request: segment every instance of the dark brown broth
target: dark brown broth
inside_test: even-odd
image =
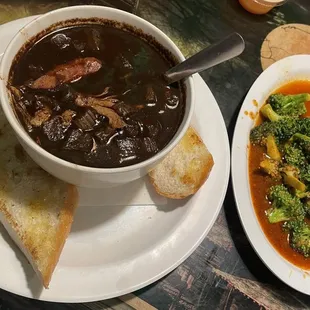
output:
[[[11,83],[23,91],[21,99],[31,116],[42,107],[40,100],[46,105],[46,97],[53,100],[47,104],[54,109],[50,120],[70,109],[76,112],[75,120],[80,118],[87,110],[91,110],[96,116],[96,126],[90,130],[81,130],[74,120],[64,133],[63,137],[57,141],[51,141],[44,132],[43,125],[39,127],[33,127],[29,133],[34,140],[49,152],[65,160],[82,165],[96,167],[117,167],[131,165],[146,160],[165,147],[175,134],[184,116],[184,96],[179,86],[175,88],[166,86],[160,75],[174,64],[174,60],[162,56],[152,45],[133,33],[105,25],[80,25],[55,31],[45,36],[23,54],[12,68],[12,74]],[[52,90],[35,90],[27,87],[28,83],[36,79],[57,66],[82,57],[94,57],[102,61],[102,68],[97,72],[83,77],[77,81],[65,84]],[[76,92],[86,95],[96,95],[102,93],[106,87],[110,87],[108,95],[114,95],[128,107],[135,110],[121,117],[128,126],[117,129],[110,129],[108,118],[97,114],[92,108],[78,107],[72,98]],[[149,88],[156,94],[156,103],[146,98],[146,93]],[[122,113],[124,106],[120,105],[117,113]],[[73,144],[68,143],[72,137],[76,140]],[[18,114],[23,124],[22,115]]]

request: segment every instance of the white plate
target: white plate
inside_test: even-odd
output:
[[[197,100],[195,114],[192,124],[198,131],[213,155],[215,164],[208,180],[193,198],[179,202],[172,202],[158,196],[145,179],[120,188],[105,190],[80,190],[81,200],[73,226],[48,290],[42,290],[34,273],[21,254],[8,242],[5,234],[0,237],[0,251],[1,255],[0,274],[0,287],[20,295],[50,301],[76,302],[100,300],[125,294],[143,287],[159,279],[182,263],[197,247],[211,228],[221,208],[228,184],[230,159],[229,144],[225,124],[218,106],[211,92],[198,74],[195,78],[196,96]],[[0,30],[1,53],[15,33],[34,17],[30,17],[1,25]]]
[[[310,55],[299,55],[289,57],[279,61],[269,67],[260,75],[251,88],[246,97],[241,108],[237,121],[235,129],[232,147],[232,176],[234,192],[239,214],[244,228],[249,239],[254,249],[266,265],[277,277],[290,286],[299,291],[310,295],[310,277],[301,269],[293,265],[282,257],[272,246],[264,234],[256,216],[251,200],[248,175],[248,159],[247,148],[249,141],[249,136],[250,130],[253,126],[253,121],[250,117],[245,115],[245,112],[251,112],[256,113],[272,91],[291,80],[302,79],[310,79]],[[257,108],[253,103],[254,99],[260,104]]]

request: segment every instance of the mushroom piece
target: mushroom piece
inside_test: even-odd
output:
[[[121,128],[125,126],[126,124],[122,119],[116,112],[109,108],[100,106],[98,105],[93,105],[92,108],[99,114],[105,116],[109,119],[109,123],[112,128]]]
[[[117,103],[120,101],[114,96],[110,96],[103,98],[97,98],[89,96],[85,96],[80,94],[76,96],[75,102],[76,104],[81,107],[87,107],[87,106],[91,107],[95,105],[97,105],[103,107],[108,107],[108,108],[112,107]]]
[[[63,112],[61,116],[62,116],[63,122],[64,125],[66,126],[70,126],[73,119],[76,116],[76,112],[72,110],[67,110]]]
[[[46,106],[43,107],[43,108],[35,112],[35,113],[34,117],[30,119],[30,124],[35,127],[39,127],[44,123],[47,121],[48,121],[52,114],[52,112],[50,108]]]

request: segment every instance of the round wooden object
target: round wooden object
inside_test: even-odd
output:
[[[261,50],[261,64],[264,71],[267,68],[272,64],[277,61],[288,56],[300,54],[310,54],[310,26],[302,24],[288,24],[279,27],[270,32],[265,39],[262,45]]]

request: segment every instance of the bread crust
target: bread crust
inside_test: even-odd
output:
[[[56,243],[56,250],[50,255],[48,267],[42,275],[43,283],[44,287],[48,288],[52,275],[58,262],[65,243],[68,236],[70,232],[73,221],[74,212],[77,207],[78,203],[78,192],[76,187],[72,185],[68,185],[66,198],[64,202],[64,208],[62,208],[59,218],[58,233]]]
[[[38,276],[41,280],[44,287],[48,288],[52,275],[58,262],[63,248],[70,231],[73,220],[74,212],[78,205],[78,192],[76,187],[72,185],[67,185],[67,189],[61,210],[59,216],[59,223],[56,228],[57,232],[57,238],[54,244],[54,250],[50,253],[46,253],[49,257],[47,268],[41,272],[38,268],[40,258],[37,251],[37,244],[32,243],[31,239],[27,233],[21,230],[19,226],[16,222],[13,215],[9,212],[5,206],[5,202],[1,199],[0,206],[0,211],[5,219],[1,220],[12,238],[12,233],[15,235],[14,242],[17,237],[23,245],[21,249],[24,253],[36,272]],[[9,225],[13,231],[9,231],[7,225]],[[7,224],[3,221],[5,220]]]
[[[182,143],[190,144],[190,147],[194,147],[196,145],[203,146],[205,150],[204,149],[204,154],[200,154],[199,160],[203,163],[199,168],[199,174],[195,175],[186,174],[182,176],[182,184],[194,185],[192,188],[188,185],[187,191],[183,193],[175,192],[177,193],[166,192],[157,184],[155,174],[156,170],[163,162],[163,161],[149,173],[150,180],[155,189],[157,193],[167,198],[172,199],[182,199],[186,198],[191,195],[195,194],[205,182],[208,178],[211,171],[214,165],[213,157],[194,128],[190,127],[189,128],[185,135],[179,143],[179,145],[185,153],[185,147],[182,147]],[[177,153],[172,153],[173,151],[166,156],[177,156]],[[190,152],[190,150],[187,151]],[[166,172],[169,173],[169,171]]]

